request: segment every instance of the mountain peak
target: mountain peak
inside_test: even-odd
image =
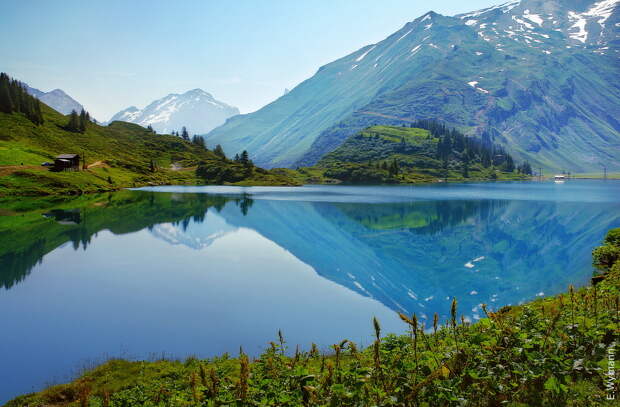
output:
[[[29,94],[35,97],[58,112],[66,115],[70,113],[74,110],[78,112],[84,108],[83,105],[78,102],[61,89],[57,88],[48,92],[44,92],[38,89],[31,87],[24,83],[25,88]]]
[[[199,88],[195,88],[182,93],[171,93],[164,97],[154,101],[143,109],[139,109],[134,106],[122,110],[114,115],[109,122],[116,121],[124,121],[138,124],[145,127],[151,125],[158,133],[167,133],[180,130],[184,125],[191,133],[200,134],[205,133],[222,124],[230,117],[239,114],[238,109],[216,99],[209,93]]]
[[[320,68],[315,75],[292,89],[289,96],[279,99],[255,112],[234,118],[208,135],[207,142],[212,145],[221,144],[226,152],[249,151],[256,163],[265,167],[312,165],[361,129],[375,124],[402,125],[420,119],[438,119],[450,126],[468,130],[470,136],[476,136],[488,132],[520,159],[544,166],[588,171],[603,163],[619,162],[620,125],[616,119],[618,96],[613,90],[619,87],[620,69],[616,59],[620,54],[618,29],[620,25],[618,0],[516,0],[451,17],[430,11],[405,25],[382,41],[367,45]]]
[[[212,98],[214,97],[209,93],[199,88],[195,88],[184,93],[183,95],[191,95],[193,96],[198,95],[202,95]]]
[[[438,16],[442,16],[442,15],[432,10],[429,11],[423,15],[417,18],[416,20],[419,20],[424,21],[428,19],[431,19]]]

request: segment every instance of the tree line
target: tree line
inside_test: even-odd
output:
[[[89,113],[82,108],[79,114],[74,109],[69,115],[69,122],[65,125],[65,129],[69,131],[74,132],[84,133],[87,127],[87,124],[91,122],[91,118]]]
[[[207,150],[208,148],[204,136],[194,134],[190,139],[188,128],[186,126],[182,126],[181,132],[177,131],[172,131],[171,134],[172,135],[179,137],[188,142],[190,142]],[[249,159],[249,153],[244,149],[240,154],[236,154],[233,160],[235,163],[239,163],[247,167],[253,166],[253,162]],[[228,159],[221,145],[217,144],[213,149],[213,153],[221,159],[228,160]],[[155,133],[155,132],[151,125],[147,127],[151,132]]]
[[[172,130],[171,135],[179,137],[188,142],[190,142],[206,150],[208,150],[204,137],[199,135],[194,134],[190,139],[189,132],[185,126],[183,126],[181,132],[176,131]],[[155,133],[155,131],[150,124],[147,128],[152,132]]]
[[[0,111],[6,113],[22,113],[32,122],[37,125],[42,125],[44,121],[41,110],[41,102],[36,98],[28,93],[24,85],[20,82],[11,78],[5,73],[0,73]]]
[[[483,132],[480,138],[469,137],[454,128],[448,128],[446,125],[435,120],[418,120],[409,126],[413,128],[420,128],[428,130],[433,136],[439,139],[437,146],[436,156],[443,162],[443,167],[447,169],[449,160],[454,159],[459,160],[463,162],[463,175],[467,177],[468,169],[470,162],[480,162],[484,168],[488,168],[492,166],[496,167],[506,172],[513,172],[516,170],[520,173],[532,175],[532,170],[531,165],[527,161],[517,166],[512,156],[501,146],[494,143],[492,135],[488,131]]]

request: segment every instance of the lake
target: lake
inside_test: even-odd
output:
[[[384,332],[404,333],[405,329],[396,312],[415,313],[430,326],[435,312],[445,322],[453,296],[459,300],[459,312],[472,322],[484,316],[479,304],[486,303],[493,309],[564,291],[569,284],[586,285],[592,275],[591,252],[610,228],[620,226],[620,181],[569,181],[562,185],[549,182],[480,183],[414,186],[199,187],[158,187],[74,198],[34,198],[0,201],[0,402],[53,383],[69,380],[85,368],[109,358],[209,357],[226,352],[236,355],[241,345],[246,353],[258,355],[281,329],[291,350],[298,344],[307,349],[313,341],[323,349],[345,338],[367,345],[371,343],[373,315],[380,319]]]

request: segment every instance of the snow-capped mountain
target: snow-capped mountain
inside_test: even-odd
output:
[[[83,109],[83,105],[78,102],[60,89],[55,89],[49,92],[44,92],[38,89],[30,87],[26,84],[23,84],[27,92],[55,110],[65,115],[69,114],[73,110],[79,113]]]
[[[518,158],[549,169],[579,171],[599,170],[604,165],[620,170],[620,36],[620,0],[522,0],[452,17],[430,12],[412,21],[382,41],[362,47],[357,51],[320,68],[316,74],[270,104],[251,114],[235,116],[207,136],[208,144],[221,144],[228,153],[247,150],[258,165],[267,167],[311,165],[361,129],[376,124],[406,124],[415,119],[438,119],[473,136],[486,132]]]
[[[222,124],[230,117],[239,114],[239,109],[217,100],[210,94],[200,89],[194,89],[181,94],[170,94],[151,103],[142,110],[134,106],[129,107],[119,112],[112,117],[109,122],[118,121],[124,121],[138,124],[145,127],[151,125],[158,133],[169,133],[173,131],[179,131],[184,125],[192,133],[200,134],[205,133]]]
[[[596,2],[575,0],[562,2],[546,0],[537,0],[521,1],[517,0],[498,6],[456,16],[464,21],[466,25],[474,28],[483,39],[502,51],[503,42],[516,42],[547,54],[553,52],[546,48],[555,48],[562,45],[567,49],[574,47],[588,48],[592,52],[604,54],[610,50],[608,44],[611,40],[617,42],[620,37],[617,29],[620,25],[618,21],[618,13],[614,14],[620,0],[604,0]],[[617,53],[619,49],[615,48],[612,52]]]

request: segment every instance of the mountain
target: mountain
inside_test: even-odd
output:
[[[0,109],[0,192],[0,196],[27,195],[73,195],[88,192],[99,192],[146,185],[177,184],[232,183],[270,185],[293,185],[298,184],[288,177],[258,168],[250,162],[227,160],[215,151],[208,150],[198,137],[190,142],[175,136],[156,134],[134,123],[116,122],[103,126],[90,122],[84,123],[83,129],[69,130],[70,119],[38,101],[4,73],[0,74]],[[63,172],[42,164],[52,162],[61,154],[79,154],[79,171]]]
[[[181,94],[170,94],[151,103],[142,110],[134,106],[129,107],[115,114],[108,122],[121,121],[135,123],[145,127],[151,125],[158,133],[169,133],[173,131],[179,131],[185,125],[190,132],[199,134],[208,132],[214,128],[223,124],[229,117],[240,114],[238,109],[215,99],[212,95],[200,89],[194,89]]]
[[[234,117],[207,135],[209,144],[220,143],[228,154],[247,149],[255,161],[264,166],[286,166],[311,165],[361,129],[376,124],[403,124],[419,119],[438,119],[470,135],[478,135],[486,131],[518,158],[527,159],[537,166],[575,171],[598,170],[601,165],[620,169],[620,66],[618,62],[620,14],[617,0],[522,0],[452,17],[430,12],[412,21],[382,41],[370,45],[320,68],[316,74],[270,104],[253,113]]]
[[[24,87],[29,94],[37,98],[44,103],[58,112],[65,115],[70,114],[73,109],[78,113],[85,107],[60,89],[55,89],[49,92],[44,92],[38,89],[31,87],[24,83],[23,82]]]

